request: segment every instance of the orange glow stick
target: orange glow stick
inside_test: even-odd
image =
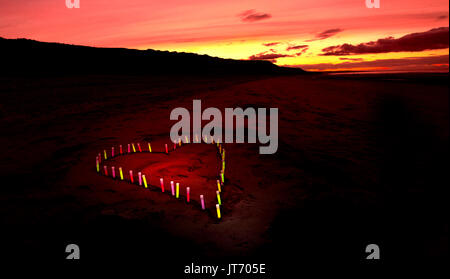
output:
[[[218,191],[221,192],[221,184],[219,180],[217,180],[217,183]]]
[[[179,146],[181,146],[182,142],[181,143],[181,138],[179,138]]]

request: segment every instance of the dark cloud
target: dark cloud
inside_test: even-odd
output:
[[[263,45],[269,47],[270,46],[274,46],[280,44],[280,42],[272,42],[268,43],[264,43]]]
[[[253,10],[249,10],[245,11],[238,15],[244,23],[245,22],[253,22],[262,20],[266,19],[271,18],[271,15],[266,13],[259,13],[252,9]]]
[[[370,61],[350,61],[339,63],[325,63],[305,65],[296,65],[306,70],[334,70],[349,69],[347,70],[356,69],[373,69],[401,71],[448,71],[449,67],[449,55],[441,55],[439,56],[434,56],[414,57],[394,59],[381,59]]]
[[[286,50],[286,51],[295,50],[302,49],[306,49],[304,48],[308,49],[308,45],[296,45],[292,46],[289,46]]]
[[[330,55],[334,56],[358,54],[386,53],[391,52],[413,52],[437,49],[444,49],[449,47],[449,27],[440,27],[424,32],[409,34],[397,39],[392,37],[390,37],[356,45],[347,44],[332,46],[322,49],[323,55]]]
[[[264,52],[257,54],[253,55],[248,58],[250,60],[267,60],[272,62],[276,62],[276,59],[286,57],[292,57],[292,56],[287,54],[283,54],[271,53]]]
[[[343,31],[343,29],[337,28],[333,29],[329,29],[322,32],[316,35],[315,38],[306,41],[309,42],[320,40],[323,40],[335,35]]]

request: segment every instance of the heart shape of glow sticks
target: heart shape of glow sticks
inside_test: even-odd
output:
[[[97,155],[96,160],[96,169],[97,173],[118,181],[131,184],[142,188],[142,190],[156,190],[169,195],[184,202],[193,204],[204,210],[213,210],[217,213],[217,218],[221,219],[221,206],[222,204],[221,193],[224,187],[225,179],[225,150],[221,143],[216,142],[212,139],[208,142],[207,137],[203,139],[205,144],[213,144],[216,149],[220,164],[215,175],[214,184],[215,189],[214,194],[208,193],[203,187],[199,187],[198,182],[191,181],[180,179],[168,179],[162,175],[170,169],[177,170],[182,165],[188,165],[190,169],[197,169],[191,166],[189,160],[176,155],[176,151],[191,145],[196,145],[203,142],[198,142],[197,136],[195,144],[189,144],[187,137],[184,142],[180,140],[172,145],[165,144],[163,151],[158,151],[152,150],[151,143],[142,144],[140,143],[131,143],[124,146],[112,147],[109,152],[105,150]],[[147,154],[153,154],[153,160],[160,158],[163,161],[173,156],[175,160],[164,163],[160,162],[157,159],[151,167],[142,167],[142,162],[140,165],[132,166],[126,169],[123,167],[128,161],[121,161],[130,156],[140,157],[141,161],[149,155]],[[215,208],[208,208],[212,204]],[[200,161],[197,157],[195,161]],[[192,183],[197,185],[188,185]]]

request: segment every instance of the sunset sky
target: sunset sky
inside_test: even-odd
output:
[[[226,58],[270,60],[278,65],[298,66],[308,70],[369,70],[448,71],[449,57],[449,0],[381,0],[381,7],[377,9],[366,9],[365,0],[258,0],[166,0],[162,1],[142,0],[81,0],[81,9],[67,9],[64,0],[0,0],[0,38],[27,38],[42,41],[67,43],[103,47],[118,47],[193,52]]]

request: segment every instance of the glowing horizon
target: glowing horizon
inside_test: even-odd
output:
[[[0,0],[0,38],[25,38],[44,41],[103,47],[121,47],[141,49],[151,49],[198,53],[224,58],[269,60],[278,65],[297,66],[307,69],[320,71],[365,69],[370,70],[448,71],[448,1],[433,0],[426,3],[416,0],[381,1],[381,9],[369,9],[365,7],[365,0],[320,0],[284,1],[278,4],[272,1],[232,0],[222,2],[211,0],[195,0],[188,4],[181,0],[168,0],[163,3],[154,3],[144,0],[99,0],[81,1],[81,9],[66,9],[64,0],[38,0],[32,1],[20,0],[12,1]],[[369,44],[380,39],[391,37],[395,40],[416,32],[425,36],[446,36],[446,43],[432,44],[434,37],[423,42],[431,45],[421,45],[421,37],[410,42],[419,46],[412,49],[389,49],[381,43],[376,53],[367,53],[354,46]],[[324,49],[344,45],[351,45],[357,52],[335,55],[330,52],[325,55]],[[447,27],[436,35],[430,30]]]

